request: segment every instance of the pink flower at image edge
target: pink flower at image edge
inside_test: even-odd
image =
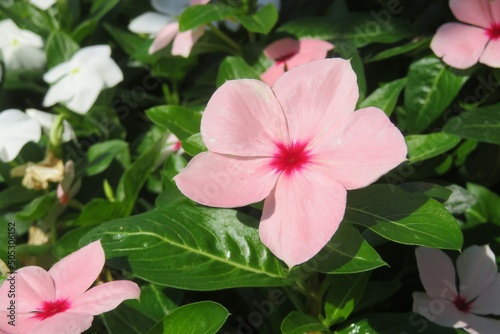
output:
[[[178,188],[188,197],[204,205],[216,207],[238,207],[265,200],[259,231],[262,242],[290,267],[308,260],[321,250],[336,231],[343,217],[346,205],[346,190],[365,187],[406,159],[407,150],[403,136],[380,109],[370,107],[353,112],[359,95],[356,78],[349,61],[338,59],[325,59],[298,66],[282,75],[272,88],[258,80],[248,79],[228,81],[217,90],[209,101],[202,118],[201,136],[209,151],[195,156],[175,178]]]
[[[287,71],[299,65],[307,63],[312,61],[324,59],[329,51],[333,49],[334,45],[325,41],[317,39],[305,39],[297,40],[290,38],[283,38],[272,43],[264,49],[264,53],[267,58],[273,60],[274,64],[263,73],[261,77],[264,82],[271,86],[273,86],[277,79]]]
[[[436,33],[431,43],[431,48],[436,55],[449,65],[459,69],[466,69],[477,63],[478,61],[491,67],[500,67],[500,1],[480,0],[450,0],[450,7],[453,13],[458,20],[465,23],[447,23],[441,26]]]
[[[124,280],[113,281],[98,285],[89,289],[102,270],[105,261],[103,248],[98,240],[65,257],[55,264],[48,272],[38,266],[29,266],[21,268],[9,276],[0,288],[0,317],[4,320],[0,321],[0,330],[10,334],[79,333],[91,327],[93,316],[112,310],[125,300],[130,299],[139,299],[140,291],[136,283]],[[5,319],[9,320],[11,300],[15,300],[15,326],[10,325]],[[15,283],[15,298],[8,297],[11,282],[8,278],[13,278]]]

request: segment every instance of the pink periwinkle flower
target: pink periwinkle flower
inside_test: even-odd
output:
[[[317,39],[305,39],[297,40],[290,38],[283,38],[272,43],[264,49],[264,53],[267,58],[273,60],[274,64],[263,73],[261,77],[263,81],[271,86],[275,83],[277,79],[287,71],[299,65],[307,63],[312,61],[324,59],[329,51],[333,49],[334,45],[325,41]]]
[[[155,39],[149,49],[149,53],[152,54],[164,48],[173,41],[171,54],[188,57],[192,48],[198,39],[204,34],[205,26],[200,26],[196,28],[182,32],[179,31],[179,25],[178,18],[187,7],[195,5],[206,5],[210,0],[151,0],[152,6],[160,13],[152,12],[147,12],[143,14],[131,21],[128,28],[135,33],[147,33]]]
[[[422,315],[431,321],[445,327],[463,328],[470,333],[477,334],[495,334],[500,333],[500,321],[484,316],[489,315],[500,315],[500,276],[497,272],[497,266],[495,256],[488,245],[478,246],[474,245],[466,249],[458,256],[456,264],[456,271],[450,258],[441,250],[420,247],[416,248],[416,256],[420,277],[426,292],[413,292],[413,311]],[[458,276],[459,284],[457,289],[456,280],[456,273]]]
[[[175,179],[179,189],[188,197],[201,204],[216,207],[239,207],[265,200],[259,231],[261,239],[268,248],[291,267],[312,258],[330,239],[337,229],[343,217],[346,205],[346,190],[365,187],[406,159],[407,150],[403,136],[380,109],[369,107],[354,112],[359,93],[356,78],[349,61],[338,59],[325,59],[298,66],[282,75],[272,88],[261,80],[247,79],[228,81],[219,88],[210,99],[203,115],[201,125],[201,137],[209,150],[194,157]]]
[[[459,69],[466,69],[477,63],[478,61],[492,67],[500,67],[500,0],[450,0],[450,7],[456,18],[460,21],[466,23],[447,23],[441,26],[436,33],[431,43],[431,48],[437,56],[442,58],[445,63]]]
[[[129,299],[138,299],[140,295],[140,290],[136,283],[130,281],[122,280],[104,283],[89,289],[101,271],[105,261],[104,252],[101,244],[98,240],[65,257],[53,266],[48,272],[38,266],[29,266],[21,268],[9,276],[0,288],[0,330],[10,334],[37,334],[58,333],[67,334],[80,333],[91,327],[94,316],[114,309],[123,301]]]

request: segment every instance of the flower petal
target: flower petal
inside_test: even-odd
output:
[[[178,33],[174,39],[172,47],[172,55],[177,55],[182,56],[186,58],[190,55],[193,46],[200,37],[204,34],[205,30],[205,26],[200,26],[193,29],[186,31]]]
[[[300,39],[300,51],[294,56],[290,58],[287,62],[288,70],[289,70],[299,65],[307,63],[312,61],[324,59],[327,55],[328,51],[335,47],[330,43],[322,40],[316,39]]]
[[[279,63],[275,63],[270,67],[261,75],[261,79],[267,84],[270,86],[273,86],[278,78],[282,76],[285,72],[285,64],[286,63],[283,62]]]
[[[447,64],[459,69],[466,69],[477,63],[489,39],[484,29],[465,25],[458,23],[448,23],[441,26],[437,31],[433,38],[430,46],[434,53],[439,57]]]
[[[47,113],[36,109],[28,108],[25,113],[30,117],[38,121],[41,126],[45,131],[50,132],[50,131],[57,116],[53,114]],[[63,122],[63,127],[62,142],[66,142],[76,138],[75,132],[70,124],[65,120]]]
[[[152,36],[157,35],[164,26],[174,21],[172,17],[167,16],[153,12],[147,12],[135,18],[129,23],[128,28],[131,31],[135,33],[146,33]]]
[[[496,40],[491,40],[487,45],[484,51],[479,60],[482,63],[488,66],[497,68],[500,67],[500,40],[498,39]],[[497,1],[497,3],[500,3],[498,0]]]
[[[284,57],[294,55],[298,53],[300,49],[300,43],[298,40],[290,38],[283,38],[272,43],[267,46],[264,50],[264,55],[269,59],[276,61]]]
[[[272,170],[270,166],[271,158],[244,158],[232,156],[227,156],[210,152],[205,152],[197,155],[188,164],[174,179],[178,187],[184,195],[200,204],[217,207],[238,207],[258,202],[267,197],[275,185],[278,177]]]
[[[326,142],[314,149],[317,153],[319,159],[331,169],[336,180],[349,190],[364,187],[374,182],[381,176],[406,160],[407,149],[403,135],[379,108],[370,107],[354,112],[349,120],[343,133],[338,137]]]
[[[73,300],[69,312],[84,313],[88,313],[94,315],[94,316],[114,309],[125,300],[132,299],[139,299],[140,294],[140,290],[137,284],[131,281],[121,280],[106,283],[98,285],[85,292],[84,294],[78,297]]]
[[[42,10],[46,10],[56,3],[56,0],[30,0],[30,3]]]
[[[0,334],[21,334],[32,333],[32,329],[36,327],[40,321],[38,319],[34,318],[32,314],[28,313],[23,313],[17,312],[15,316],[15,327],[9,324],[10,318],[8,318],[10,314],[8,312],[0,310],[0,319],[7,319],[7,321],[0,321]]]
[[[497,267],[494,253],[491,250],[488,245],[479,246],[473,245],[464,250],[457,259],[456,267],[460,285],[459,287],[460,295],[466,298],[466,300],[470,301],[482,294],[494,281],[497,274]]]
[[[0,160],[4,162],[9,162],[15,159],[24,145],[30,141],[37,142],[40,140],[41,134],[41,128],[38,122],[31,118],[21,111],[16,109],[9,109],[0,113]]]
[[[39,322],[33,329],[29,334],[38,334],[57,333],[66,334],[81,333],[91,327],[93,319],[93,316],[89,313],[82,313],[62,312],[55,315],[51,317]]]
[[[63,258],[52,267],[49,272],[53,279],[56,292],[56,299],[68,298],[70,300],[81,295],[92,285],[104,266],[104,252],[101,243],[97,240]]]
[[[215,92],[208,103],[203,115],[201,125],[201,134],[204,142],[208,149],[217,153],[244,156],[273,156],[276,150],[275,142],[288,143],[288,133],[284,114],[270,87],[259,80],[247,79],[241,80],[227,81]]]
[[[152,0],[151,3],[153,7],[153,8],[162,13],[167,14],[174,17],[180,15],[190,4],[190,0]]]
[[[498,1],[489,1],[490,8],[492,16],[493,16],[494,22],[500,22],[500,2]]]
[[[259,230],[261,240],[276,256],[284,261],[290,268],[308,260],[320,251],[331,238],[336,231],[343,217],[346,206],[346,189],[332,179],[331,174],[318,172],[312,168],[303,170],[291,175],[282,174],[279,179],[275,188],[265,202]]]
[[[465,327],[468,333],[473,334],[496,334],[500,333],[500,320],[493,319],[474,315],[475,314],[467,313],[463,315],[463,321],[467,323]]]
[[[311,62],[297,67],[287,72],[276,81],[273,90],[284,111],[288,125],[290,140],[313,143],[322,141],[325,136],[334,137],[342,131],[349,117],[354,110],[358,97],[358,88],[355,74],[348,60],[338,59],[328,59]]]
[[[450,301],[439,299],[440,298],[434,299],[424,293],[414,292],[413,295],[413,312],[420,314],[429,320],[439,325],[446,327],[463,328],[468,324],[463,321],[464,313],[460,312]]]
[[[427,294],[430,298],[443,299],[453,301],[458,294],[456,288],[455,269],[451,260],[442,250],[422,247],[418,247],[415,251],[417,263],[419,271],[419,276]]]
[[[490,24],[494,22],[490,10],[490,6],[491,0],[450,0],[449,4],[452,11],[456,18],[460,21],[481,27],[485,28],[489,27]]]
[[[94,75],[85,73],[81,73],[81,75],[79,75],[74,79],[77,83],[73,88],[74,94],[65,104],[69,109],[75,112],[80,114],[84,114],[88,112],[93,105],[97,99],[101,91],[104,87],[104,82],[102,78]]]
[[[148,51],[150,55],[162,49],[168,45],[174,38],[179,31],[179,22],[173,22],[163,27],[155,38]]]
[[[48,107],[53,105],[59,102],[63,103],[70,100],[74,96],[75,92],[75,88],[79,84],[75,80],[74,75],[69,75],[64,77],[51,86],[44,97],[43,104],[44,107]]]
[[[67,75],[71,72],[71,67],[72,67],[69,61],[66,62],[62,63],[61,63],[57,65],[50,70],[44,74],[43,78],[45,82],[52,84],[59,80],[63,77]]]
[[[123,73],[119,67],[112,58],[108,58],[100,64],[96,64],[94,71],[96,73],[96,77],[99,76],[104,80],[104,84],[105,88],[109,88],[114,86],[123,80]]]
[[[36,48],[29,46],[23,46],[18,49],[16,53],[20,62],[22,68],[27,69],[35,69],[44,67],[46,62],[46,54],[44,50]]]
[[[471,312],[476,314],[485,315],[492,314],[496,315],[500,315],[500,274],[497,274],[494,281],[486,290],[482,292],[472,304],[471,307]]]

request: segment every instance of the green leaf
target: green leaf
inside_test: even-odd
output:
[[[81,242],[87,243],[100,238],[111,266],[132,272],[136,276],[156,284],[166,285],[182,289],[197,290],[214,290],[235,287],[278,286],[292,284],[292,279],[287,277],[287,271],[261,242],[256,229],[248,226],[257,224],[255,219],[233,210],[215,209],[199,207],[178,206],[152,210],[142,214],[105,223],[97,227],[86,235]]]
[[[420,135],[411,135],[404,137],[408,148],[408,155],[410,163],[414,163],[432,158],[448,151],[456,146],[460,141],[460,137],[440,132],[439,133],[435,133]]]
[[[167,334],[190,333],[216,334],[225,322],[229,315],[229,312],[221,305],[215,302],[209,301],[200,302],[189,304],[178,308],[168,315],[160,322],[155,325],[147,334]]]
[[[500,196],[487,188],[473,183],[467,183],[467,189],[476,199],[476,204],[466,210],[467,224],[474,224],[490,222],[500,225]]]
[[[36,198],[43,193],[40,191],[35,191],[24,187],[20,185],[15,185],[1,191],[0,192],[0,210],[6,209],[12,206],[28,202]]]
[[[173,311],[178,307],[166,294],[167,289],[153,284],[141,285],[140,303],[136,306],[145,313],[158,321],[162,319]]]
[[[54,31],[49,37],[46,44],[47,60],[47,65],[49,69],[57,65],[70,59],[73,54],[80,49],[78,44],[68,35],[62,31]]]
[[[36,198],[26,205],[21,212],[16,213],[16,220],[32,221],[45,217],[52,208],[54,204],[57,200],[56,192],[52,191]]]
[[[297,311],[294,311],[287,315],[281,324],[281,332],[284,334],[302,334],[308,332],[313,332],[317,331],[324,332],[329,332],[328,328],[325,327],[318,319],[311,316]]]
[[[82,22],[75,28],[71,35],[72,38],[75,42],[80,43],[88,36],[92,34],[98,26],[98,22],[94,19],[90,19]]]
[[[494,105],[472,111],[467,111],[449,120],[445,125],[443,129],[444,132],[456,135],[462,138],[473,139],[483,142],[500,145],[500,104]]]
[[[61,259],[76,251],[80,249],[79,242],[82,237],[87,233],[95,227],[92,226],[87,226],[83,227],[77,228],[65,233],[62,237],[58,239],[53,249],[54,254],[60,259]]]
[[[412,63],[409,69],[405,94],[404,108],[400,109],[401,113],[398,116],[404,127],[411,133],[420,133],[426,129],[435,121],[440,117],[445,110],[455,98],[463,85],[467,81],[468,77],[458,75],[449,68],[438,58],[434,56],[429,56]]]
[[[87,154],[88,164],[86,171],[89,176],[98,174],[106,170],[112,162],[115,157],[121,162],[124,167],[128,166],[130,162],[130,158],[128,150],[128,143],[121,140],[112,140],[92,145],[89,149]]]
[[[167,105],[165,106],[157,106],[146,110],[146,114],[153,122],[162,127],[169,130],[181,140],[199,132],[201,121],[201,114],[180,106],[172,105]]]
[[[452,194],[452,190],[442,186],[435,184],[427,182],[422,182],[416,181],[414,182],[409,182],[397,185],[401,188],[408,192],[419,192],[442,203],[448,200],[451,194]]]
[[[330,282],[331,286],[328,290],[325,297],[325,318],[324,322],[329,327],[334,324],[342,322],[347,319],[354,309],[356,304],[360,301],[371,273],[360,273],[362,274],[340,275],[330,276]]]
[[[325,273],[336,273],[338,274],[357,273],[374,269],[386,265],[386,264],[379,255],[363,238],[358,230],[354,227],[348,224],[341,224],[327,245],[312,259],[307,262],[307,266],[317,271]]]
[[[358,52],[354,46],[348,42],[343,41],[340,45],[336,45],[336,49],[335,50],[342,58],[350,60],[352,68],[356,74],[359,91],[359,98],[360,100],[364,99],[366,92],[367,86],[366,82],[366,78],[364,69],[364,65]]]
[[[140,37],[135,34],[129,32],[115,27],[106,23],[102,24],[106,30],[111,36],[118,45],[129,55],[134,55],[137,51],[144,43],[144,39]]]
[[[163,192],[158,196],[155,202],[156,207],[160,207],[173,206],[188,200],[186,196],[183,195],[177,187],[173,179],[182,169],[186,167],[187,161],[180,155],[176,154],[172,154],[165,163],[161,173],[162,175]]]
[[[90,10],[90,14],[94,20],[98,21],[105,15],[115,7],[120,1],[121,0],[93,0],[92,5]]]
[[[264,34],[268,34],[272,29],[276,23],[278,19],[278,13],[275,6],[271,2],[265,6],[261,8],[258,12],[252,15],[236,14],[236,17],[241,24],[249,31]]]
[[[194,156],[200,153],[208,150],[203,142],[202,138],[200,133],[197,133],[181,141],[182,142],[182,146],[186,153],[192,156]]]
[[[388,83],[383,85],[377,89],[369,96],[364,99],[359,105],[360,108],[364,108],[372,106],[379,108],[385,112],[389,117],[393,112],[401,92],[405,86],[407,81],[406,78],[402,78]]]
[[[453,216],[438,202],[420,193],[409,193],[395,186],[382,184],[377,184],[362,189],[349,192],[346,212],[343,221],[364,226],[385,238],[399,243],[446,249],[460,250],[463,242],[463,237],[457,222]]]
[[[408,52],[420,49],[428,48],[431,40],[431,38],[423,38],[425,39],[414,40],[406,44],[387,49],[373,56],[368,57],[364,60],[365,64],[376,61],[384,60],[389,58],[408,53]]]
[[[368,281],[367,285],[361,298],[355,307],[355,312],[371,307],[389,298],[397,292],[401,288],[402,284],[397,281]]]
[[[88,202],[84,207],[80,215],[76,221],[74,225],[83,226],[90,226],[95,225],[114,219],[123,217],[127,214],[127,209],[123,203],[119,202],[111,202],[108,200],[100,198],[95,198]]]
[[[218,74],[217,79],[217,85],[218,87],[228,80],[241,79],[247,78],[260,80],[260,76],[258,72],[250,66],[240,57],[226,57],[220,65]]]
[[[208,4],[206,5],[196,5],[188,7],[184,11],[181,15],[179,21],[179,29],[181,32],[195,28],[201,25],[211,23],[215,21],[220,21],[239,12],[240,8],[232,7],[222,4]]]
[[[102,314],[107,331],[110,334],[121,334],[125,333],[130,334],[145,334],[151,327],[155,325],[155,319],[136,309],[128,305],[131,301],[126,301],[113,310]]]
[[[383,314],[373,314],[363,319],[353,323],[346,323],[347,326],[335,333],[340,334],[367,333],[386,334],[450,334],[465,333],[465,331],[459,330],[452,328],[447,328],[437,325],[418,314],[414,313],[385,313]]]

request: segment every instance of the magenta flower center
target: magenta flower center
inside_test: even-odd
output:
[[[454,299],[453,303],[457,308],[457,309],[463,312],[470,312],[471,307],[471,303],[466,301],[466,299],[459,295]]]
[[[293,51],[288,53],[287,53],[275,59],[276,64],[279,64],[284,63],[294,56],[299,52],[297,51]]]
[[[492,40],[496,40],[500,38],[500,23],[493,23],[487,31],[487,33],[490,39]]]
[[[307,148],[307,142],[295,142],[289,145],[282,143],[277,143],[277,151],[274,155],[271,164],[272,168],[273,168],[279,172],[283,172],[287,175],[294,173],[292,172],[300,171],[304,166],[310,162],[311,158],[310,152]]]
[[[59,313],[64,312],[70,308],[71,304],[67,299],[62,299],[54,301],[47,301],[43,302],[42,306],[36,311],[34,317],[40,320],[44,320],[53,316]]]

